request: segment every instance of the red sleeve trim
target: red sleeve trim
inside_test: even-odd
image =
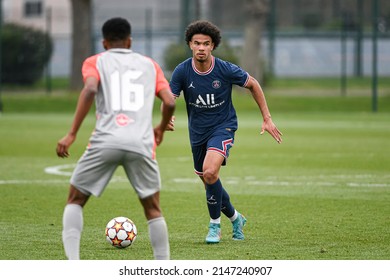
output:
[[[170,91],[170,87],[168,82],[164,75],[164,74],[161,68],[157,62],[150,58],[151,62],[152,61],[156,71],[156,96],[158,92],[164,89],[169,89]]]
[[[100,76],[97,67],[97,61],[98,57],[102,54],[97,54],[86,59],[83,64],[82,68],[82,72],[83,80],[84,81],[89,77],[95,77],[99,82],[100,80]]]

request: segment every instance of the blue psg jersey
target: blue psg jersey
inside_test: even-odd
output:
[[[197,145],[205,143],[210,135],[217,129],[222,128],[236,131],[238,126],[236,112],[233,106],[232,99],[232,88],[233,84],[243,87],[246,85],[249,79],[249,74],[236,65],[218,58],[212,57],[212,64],[210,68],[207,72],[201,72],[196,69],[192,58],[187,59],[176,67],[172,75],[170,86],[173,93],[178,98],[183,91],[186,104],[190,140],[192,145]]]

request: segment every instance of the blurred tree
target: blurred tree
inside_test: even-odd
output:
[[[83,62],[87,57],[91,55],[92,49],[92,40],[91,36],[92,24],[92,14],[91,10],[92,6],[92,0],[71,0],[72,12],[72,56],[71,69],[70,86],[71,90],[80,90],[83,84],[81,73],[81,67]]]
[[[264,28],[266,15],[268,12],[269,4],[269,0],[244,0],[245,15],[245,25],[244,44],[242,56],[241,61],[242,66],[249,74],[255,78],[260,82],[263,82],[264,73],[264,69],[262,61],[260,58],[261,56],[261,35]]]
[[[41,78],[45,67],[49,61],[52,53],[53,47],[52,39],[48,33],[29,27],[11,23],[2,26],[1,39],[2,60],[1,67],[1,76],[0,83],[13,84],[22,84],[31,85]]]

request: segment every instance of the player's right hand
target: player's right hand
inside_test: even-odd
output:
[[[58,141],[56,151],[58,157],[65,158],[69,157],[69,151],[68,153],[69,148],[76,138],[76,136],[71,134],[68,134]]]
[[[174,124],[175,120],[175,116],[172,116],[172,117],[166,128],[166,131],[174,131],[175,129]]]

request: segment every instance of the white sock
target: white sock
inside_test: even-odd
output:
[[[238,213],[236,209],[233,216],[229,218],[231,222],[235,221],[237,219],[238,215]]]
[[[163,216],[158,218],[152,219],[148,221],[149,236],[153,250],[155,260],[170,260],[170,250],[167,225]]]
[[[216,219],[214,219],[210,218],[210,223],[219,224],[221,223],[221,218],[220,217]]]
[[[83,227],[83,209],[80,205],[74,204],[66,204],[63,215],[63,225],[62,238],[66,257],[70,260],[78,260],[80,259],[79,255],[81,234]]]

